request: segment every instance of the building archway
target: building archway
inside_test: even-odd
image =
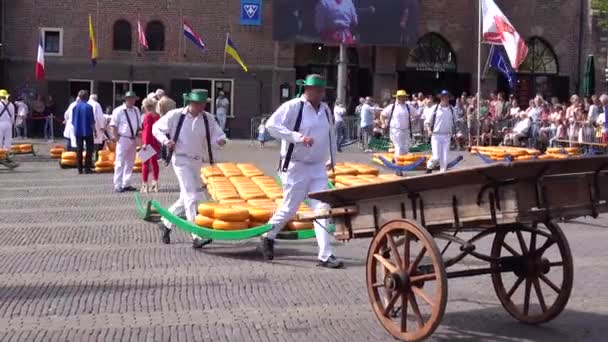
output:
[[[113,28],[113,50],[118,51],[132,51],[132,31],[131,24],[127,21],[123,19],[119,19],[114,23]]]
[[[561,100],[567,99],[569,90],[569,77],[559,76],[559,60],[551,45],[547,41],[540,37],[535,36],[527,39],[526,43],[528,47],[528,54],[517,72],[517,87],[515,93],[521,106],[527,106],[529,100],[538,94],[542,95],[546,99],[553,97],[557,97]],[[499,77],[498,89],[503,91],[509,89],[507,80],[501,74]]]
[[[439,34],[434,32],[430,32],[422,36],[418,41],[415,47],[410,50],[408,54],[405,69],[399,72],[399,88],[405,89],[409,92],[422,92],[426,94],[434,94],[443,89],[447,89],[454,93],[459,93],[463,91],[470,91],[471,74],[459,74],[457,71],[457,57],[448,40]]]

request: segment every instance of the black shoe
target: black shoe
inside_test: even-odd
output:
[[[133,192],[138,190],[136,188],[131,186],[126,186],[128,187],[124,187],[123,189],[124,191]]]
[[[123,193],[125,191],[124,188],[117,188],[119,189],[115,189],[113,190],[117,193]]]
[[[85,172],[83,173],[88,174],[93,174],[93,171],[89,169],[90,170],[85,170]]]
[[[80,175],[84,173],[83,170],[78,170],[78,174]]]
[[[159,225],[160,228],[162,233],[162,242],[165,244],[170,244],[171,242],[170,238],[171,230],[168,228],[161,222]]]
[[[264,259],[269,260],[273,260],[274,256],[274,240],[270,239],[266,237],[262,237],[261,242],[257,249],[262,255]]]
[[[427,169],[426,173],[429,174],[431,174],[433,171],[434,170],[428,169]]]
[[[193,239],[192,247],[195,249],[200,249],[204,247],[205,245],[209,244],[214,240],[210,239],[205,239],[205,240],[198,238],[194,238],[196,239]]]
[[[402,171],[397,171],[395,174],[398,176],[403,177],[404,175]]]
[[[318,266],[327,268],[336,269],[343,268],[344,264],[336,259],[335,256],[331,255],[326,261],[319,261],[317,265]]]

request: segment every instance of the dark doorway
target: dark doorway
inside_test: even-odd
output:
[[[470,93],[471,89],[471,74],[466,73],[448,72],[437,72],[409,70],[398,73],[398,88],[406,90],[409,93],[416,93],[421,92],[425,94],[436,94],[443,90],[447,90],[454,94],[460,94],[464,92]]]

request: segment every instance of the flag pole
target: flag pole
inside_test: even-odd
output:
[[[478,0],[478,48],[477,55],[478,59],[477,80],[477,119],[476,117],[477,125],[477,145],[481,145],[480,139],[481,131],[480,113],[481,105],[481,55],[482,33],[482,0]]]
[[[225,73],[226,61],[226,48],[228,44],[229,34],[231,33],[227,32],[226,37],[224,51],[223,62],[222,73]]]

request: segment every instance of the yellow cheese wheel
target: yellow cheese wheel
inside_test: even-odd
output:
[[[95,167],[94,171],[97,173],[110,173],[114,172],[114,168],[112,167]]]
[[[196,214],[195,221],[196,225],[207,228],[212,228],[214,220],[211,218],[198,214],[197,216]]]
[[[200,215],[212,218],[214,217],[214,211],[217,206],[218,208],[218,204],[210,202],[206,202],[204,203],[200,203],[198,206],[198,212]]]
[[[76,152],[71,151],[67,151],[62,153],[61,158],[63,160],[76,160]]]
[[[60,163],[64,166],[77,166],[77,161],[74,159],[61,159]]]
[[[133,168],[133,172],[136,173],[141,173],[142,169],[141,167],[136,166],[134,167]]]
[[[214,220],[212,226],[212,228],[219,230],[239,230],[248,229],[249,227],[249,222],[247,221],[234,222],[228,221],[218,220]]]
[[[546,153],[549,154],[553,154],[562,153],[562,148],[547,148]]]
[[[296,221],[292,221],[287,224],[287,229],[293,231],[314,229],[314,225],[313,222],[307,221],[302,222]]]
[[[60,159],[61,157],[61,153],[56,153],[54,154],[50,154],[50,158],[55,159]]]
[[[529,155],[523,155],[516,157],[515,160],[518,161],[532,160],[533,158],[533,156]]]
[[[228,200],[223,200],[219,201],[219,204],[222,205],[226,205],[230,206],[238,204],[246,204],[246,201],[242,199],[230,199]]]
[[[264,222],[268,222],[273,215],[274,213],[272,210],[260,208],[250,208],[249,211],[250,220],[253,221]]]
[[[260,222],[250,221],[249,224],[249,228],[254,228],[266,225],[268,223],[266,222]]]
[[[565,151],[570,154],[576,154],[580,153],[580,149],[576,147],[568,147],[563,149],[565,150]]]
[[[55,147],[50,149],[50,154],[62,154],[60,153],[64,152],[64,148],[63,147],[57,148],[59,147]]]
[[[247,203],[254,206],[261,206],[271,204],[275,204],[275,202],[271,200],[267,199],[250,199],[252,200],[248,200]]]
[[[99,161],[95,163],[96,168],[97,167],[104,168],[113,168],[113,162],[109,161]]]
[[[10,151],[13,153],[20,153],[20,149],[18,145],[13,145],[10,147]]]
[[[282,199],[283,197],[283,193],[281,192],[272,192],[270,193],[266,193],[266,195],[269,199],[273,200]]]
[[[225,207],[216,207],[214,211],[214,218],[218,220],[232,222],[246,221],[249,217],[249,211],[245,209],[240,209]]]

